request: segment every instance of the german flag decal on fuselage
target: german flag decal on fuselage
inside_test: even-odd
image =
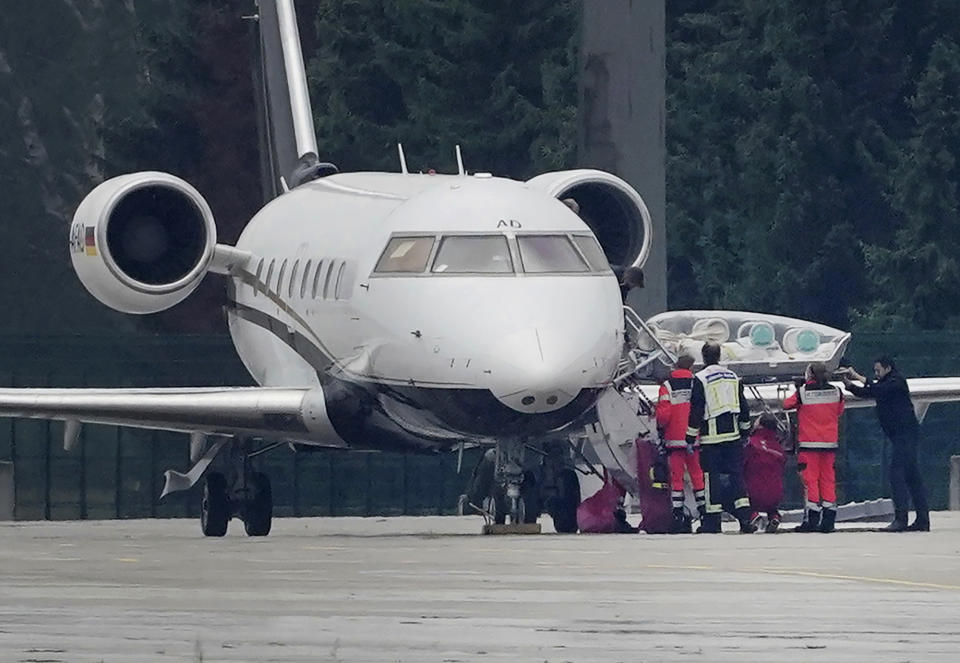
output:
[[[91,256],[98,256],[96,245],[95,236],[95,227],[86,227],[85,230],[84,246],[86,255]]]

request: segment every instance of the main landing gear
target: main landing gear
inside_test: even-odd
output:
[[[253,471],[250,460],[255,456],[275,448],[275,445],[250,453],[247,442],[241,441],[230,445],[227,473],[211,470],[204,476],[201,504],[201,528],[205,536],[224,537],[230,519],[235,516],[243,520],[247,536],[267,536],[271,530],[273,509],[272,490],[269,478],[265,473]]]

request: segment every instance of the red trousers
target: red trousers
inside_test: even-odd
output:
[[[805,489],[808,508],[821,504],[825,508],[836,508],[835,451],[818,450],[814,451],[801,449],[798,454],[798,466]]]
[[[684,474],[685,470],[689,473],[694,491],[704,491],[704,475],[700,463],[700,453],[698,447],[692,455],[685,449],[670,450],[668,457],[670,471],[671,487],[672,491],[684,491]]]

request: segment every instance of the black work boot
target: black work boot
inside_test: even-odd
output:
[[[740,532],[746,534],[751,534],[757,532],[757,524],[752,521],[750,508],[745,507],[735,509],[735,513],[740,525]]]
[[[793,530],[797,532],[815,532],[819,530],[821,514],[819,510],[808,509],[805,521]]]
[[[929,513],[925,512],[917,512],[915,521],[907,527],[907,531],[930,531]]]
[[[669,532],[672,534],[691,533],[691,520],[685,513],[683,507],[674,507],[672,514],[672,518]]]
[[[697,506],[700,523],[695,532],[699,534],[703,532],[703,526],[707,514],[705,505],[701,504]]]
[[[835,531],[836,510],[831,508],[827,508],[822,511],[819,531],[823,533],[830,533]]]
[[[707,534],[712,533],[721,533],[721,513],[706,513],[701,520],[701,526],[697,531],[698,534],[703,533]]]
[[[895,514],[894,520],[886,527],[882,530],[889,532],[900,532],[907,531],[908,527],[907,522],[907,512],[897,510]]]

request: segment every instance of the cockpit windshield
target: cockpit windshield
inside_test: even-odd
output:
[[[554,273],[587,272],[590,268],[576,250],[567,236],[563,235],[519,235],[517,239],[524,272],[529,273]]]
[[[502,235],[485,235],[483,236],[449,236],[442,238],[432,269],[433,273],[512,273],[514,269],[506,237]]]
[[[572,239],[588,263],[592,271],[606,271],[610,270],[609,264],[605,254],[594,236],[590,235],[573,235]]]
[[[602,248],[592,235],[555,232],[550,233],[486,234],[445,234],[398,235],[390,238],[374,269],[374,274],[386,276],[477,275],[515,275],[582,274],[586,275],[609,274],[610,268]]]
[[[431,253],[435,240],[434,236],[422,236],[418,237],[405,236],[401,237],[392,237],[376,266],[375,271],[380,273],[387,272],[418,273],[424,271]]]

